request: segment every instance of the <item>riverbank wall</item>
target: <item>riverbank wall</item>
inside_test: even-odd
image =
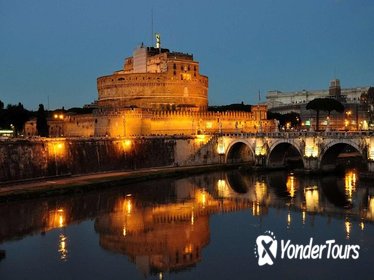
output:
[[[123,139],[111,138],[42,138],[20,139],[6,139],[0,140],[0,182],[5,182],[66,175],[85,174],[109,171],[132,170],[154,167],[181,166],[188,166],[218,163],[218,158],[214,157],[215,142],[210,139],[197,139],[190,137],[144,137]]]

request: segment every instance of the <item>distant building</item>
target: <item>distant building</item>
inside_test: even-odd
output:
[[[301,108],[304,104],[304,106],[310,101],[316,98],[335,97],[339,97],[340,100],[344,100],[344,102],[352,104],[360,104],[361,96],[368,93],[369,87],[343,88],[342,90],[340,86],[340,81],[336,79],[331,81],[329,89],[323,90],[306,90],[291,92],[269,91],[266,96],[266,104],[269,111],[274,112],[283,113],[281,114],[293,112],[300,113]]]
[[[365,130],[370,129],[371,118],[369,113],[370,105],[367,98],[370,87],[362,87],[341,89],[340,82],[338,79],[330,81],[330,86],[328,90],[320,90],[310,91],[304,90],[296,92],[289,92],[283,93],[279,91],[270,91],[267,95],[267,104],[269,111],[284,114],[294,112],[300,114],[300,118],[302,122],[302,126],[307,129],[310,125],[315,128],[316,122],[316,112],[312,110],[307,110],[306,105],[315,98],[333,98],[339,101],[344,105],[345,109],[344,113],[331,112],[329,118],[327,112],[320,111],[319,121],[321,130],[329,129],[336,130]]]
[[[37,120],[38,119],[34,118],[25,123],[24,128],[24,135],[27,136],[34,136],[38,134],[37,129]]]

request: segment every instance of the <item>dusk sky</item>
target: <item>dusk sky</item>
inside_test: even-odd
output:
[[[250,104],[258,102],[259,89],[264,102],[267,90],[295,91],[299,90],[327,89],[330,79],[339,78],[343,87],[369,86],[374,84],[374,0],[281,0],[181,1],[177,0],[139,1],[53,0],[0,0],[0,98],[5,104],[22,102],[27,109],[36,109],[40,102],[46,105],[49,96],[50,109],[65,107],[82,106],[97,99],[96,77],[108,75],[121,68],[125,57],[131,56],[134,49],[143,42],[147,45],[151,45],[151,12],[153,7],[154,31],[161,34],[162,46],[171,50],[193,53],[196,60],[200,62],[200,72],[209,77],[209,105],[216,105],[244,102]]]

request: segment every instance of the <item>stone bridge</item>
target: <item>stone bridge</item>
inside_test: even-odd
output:
[[[215,143],[220,162],[230,163],[239,162],[247,162],[254,165],[266,167],[280,167],[292,162],[297,162],[303,165],[304,169],[313,171],[318,170],[329,170],[336,167],[336,163],[340,159],[356,157],[357,159],[362,158],[362,163],[367,165],[368,171],[374,172],[374,132],[282,132],[250,134],[225,134],[217,135],[213,137],[216,141],[208,141]]]

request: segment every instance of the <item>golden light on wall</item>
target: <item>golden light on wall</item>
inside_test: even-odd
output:
[[[305,157],[311,158],[309,157],[317,158],[319,153],[318,144],[316,143],[316,139],[312,137],[307,137],[305,141],[305,154],[304,152]]]
[[[363,120],[362,123],[362,127],[361,125],[362,130],[368,130],[369,128],[367,120]]]
[[[182,73],[183,80],[191,80],[191,74],[187,73]]]
[[[196,136],[195,141],[200,144],[205,144],[208,140],[207,141],[207,136],[203,134],[199,134],[197,135]]]
[[[313,186],[311,187],[306,187],[304,190],[305,202],[307,211],[317,211],[319,208],[319,191],[317,186]]]
[[[121,143],[123,151],[125,151],[126,152],[131,150],[133,142],[132,144],[132,140],[128,139],[124,140]]]
[[[262,156],[266,155],[267,152],[265,143],[264,139],[260,138],[256,138],[255,145],[255,155],[258,156]]]
[[[60,157],[64,155],[65,153],[65,141],[53,141],[48,143],[48,150],[50,155],[53,156],[60,156]]]
[[[223,143],[219,143],[217,147],[217,153],[220,155],[224,155],[225,153],[225,148]]]
[[[212,122],[206,122],[206,127],[207,129],[211,129],[213,126]]]
[[[348,121],[350,120],[345,119],[344,123],[345,127],[348,127],[350,122]]]
[[[225,146],[222,138],[220,138],[218,139],[217,148],[217,153],[220,155],[224,155],[225,153]]]

